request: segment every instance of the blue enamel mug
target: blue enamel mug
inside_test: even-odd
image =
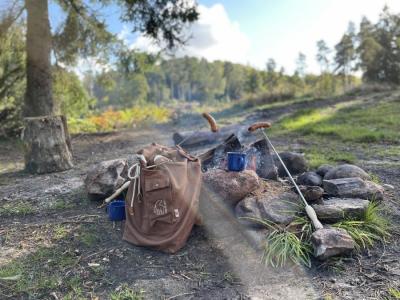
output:
[[[246,154],[241,152],[228,152],[227,154],[228,170],[231,171],[241,171],[245,169],[246,163]]]
[[[107,208],[108,216],[110,221],[120,221],[125,220],[125,201],[123,200],[117,200],[108,204]]]

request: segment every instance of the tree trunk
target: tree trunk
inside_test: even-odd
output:
[[[24,115],[28,117],[51,115],[54,113],[54,104],[52,94],[52,82],[50,56],[51,50],[51,35],[48,14],[48,5],[47,0],[26,0],[27,16],[27,34],[26,38],[27,60],[27,87],[25,99]]]
[[[64,116],[48,116],[46,117],[33,117],[25,118],[25,129],[22,138],[24,143],[25,157],[25,162],[26,170],[32,173],[45,173],[61,171],[69,169],[73,166],[72,159],[70,138],[67,128],[65,127],[66,121]]]
[[[27,65],[27,86],[25,98],[24,115],[29,117],[25,119],[25,128],[23,133],[23,137],[25,152],[25,167],[27,171],[34,173],[42,173],[62,171],[73,167],[71,149],[71,145],[65,117],[61,116],[53,116],[54,112],[54,104],[52,92],[52,80],[50,56],[51,52],[51,35],[48,12],[48,4],[47,0],[25,0],[27,12],[27,33],[26,37]]]

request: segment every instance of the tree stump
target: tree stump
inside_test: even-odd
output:
[[[40,117],[33,117],[25,118],[25,128],[22,135],[22,139],[24,143],[25,157],[25,167],[28,172],[41,174],[42,173],[58,172],[69,169],[73,166],[71,145],[69,133],[66,124],[66,118],[63,116],[44,116]]]

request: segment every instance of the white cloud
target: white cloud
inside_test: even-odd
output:
[[[82,80],[84,77],[86,72],[90,72],[94,74],[98,74],[112,69],[112,65],[111,64],[100,61],[98,58],[94,57],[89,57],[87,58],[79,58],[77,63],[75,67],[66,66],[62,64],[59,64],[63,67],[65,67],[69,70],[71,70],[75,72],[78,77]]]
[[[265,23],[265,26],[259,26],[256,30],[256,36],[265,38],[256,39],[252,36],[252,48],[249,55],[251,63],[263,69],[268,58],[272,57],[290,73],[294,72],[296,67],[295,61],[300,51],[306,54],[308,67],[306,71],[318,73],[320,69],[316,59],[317,50],[316,43],[319,39],[324,39],[332,51],[347,28],[349,21],[353,21],[358,26],[363,16],[365,16],[373,22],[377,21],[382,10],[385,4],[389,5],[390,9],[393,13],[400,13],[400,0],[307,0],[297,2],[294,0],[286,3],[291,3],[290,10],[279,10],[282,14],[280,18],[282,22],[273,20],[278,24]],[[334,51],[330,60],[333,62]],[[298,6],[304,5],[302,11]],[[317,6],[319,10],[310,8]],[[284,0],[280,3],[283,7]],[[277,30],[280,34],[275,34]]]
[[[203,57],[209,60],[227,60],[237,62],[246,63],[248,59],[248,54],[250,47],[250,42],[246,35],[240,30],[239,23],[231,20],[222,4],[215,4],[210,7],[202,5],[198,7],[200,15],[198,21],[190,25],[185,34],[190,37],[186,45],[180,49],[176,50],[175,55],[179,57],[186,55],[190,56]],[[145,51],[155,52],[161,48],[145,36],[140,36],[132,43],[131,47]]]

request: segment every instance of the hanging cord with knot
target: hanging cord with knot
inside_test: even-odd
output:
[[[133,186],[132,195],[130,200],[130,204],[129,211],[132,216],[133,214],[133,207],[134,201],[136,198],[141,196],[140,185],[140,176],[141,168],[140,163],[136,163],[129,168],[127,175],[129,179],[129,183],[133,181]],[[131,173],[134,168],[134,174],[135,175],[131,176]]]
[[[98,207],[101,208],[105,206],[110,202],[116,198],[119,194],[128,188],[132,180],[134,180],[134,188],[131,203],[132,206],[136,195],[135,194],[137,189],[137,196],[141,195],[140,188],[140,184],[141,160],[146,166],[146,160],[144,156],[142,155],[136,155],[136,156],[139,161],[132,165],[129,169],[127,173],[128,180],[110,196],[104,200],[103,204]],[[132,177],[131,175],[133,168],[134,170],[134,174]]]

